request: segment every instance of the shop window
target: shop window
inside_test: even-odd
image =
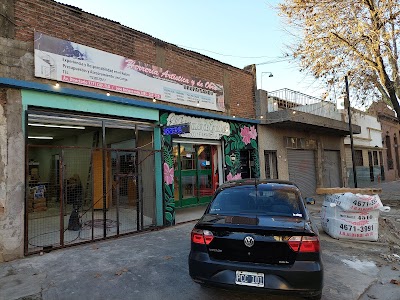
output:
[[[387,157],[388,169],[391,170],[394,168],[391,145],[390,136],[388,135],[386,135],[385,144],[386,144],[387,152]]]
[[[375,166],[379,165],[378,158],[378,153],[377,151],[373,151],[373,165]]]
[[[355,153],[354,161],[355,159],[355,166],[363,166],[363,161],[362,150],[355,150],[354,155]]]
[[[381,170],[381,180],[384,181],[385,179],[385,173],[384,169],[383,158],[382,151],[379,151],[380,166]]]
[[[400,176],[400,164],[399,149],[398,140],[396,134],[394,134],[394,148],[396,161],[397,167],[397,172]]]
[[[373,158],[372,151],[368,151],[368,159],[370,174],[370,181],[373,182],[374,180],[373,163]]]

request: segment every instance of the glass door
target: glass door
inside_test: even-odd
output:
[[[215,172],[215,167],[217,164],[217,153],[216,146],[191,144],[187,143],[174,143],[173,147],[174,161],[174,176],[175,180],[174,185],[174,192],[175,204],[177,208],[184,207],[194,206],[209,202],[216,187],[218,182],[217,172]]]
[[[212,156],[212,151],[215,146],[207,145],[198,145],[196,148],[197,158],[198,156],[197,163],[198,187],[197,194],[199,204],[211,202],[210,201],[214,191],[213,182],[213,178],[212,178],[214,166]]]
[[[180,207],[192,206],[197,204],[196,190],[197,182],[196,164],[197,158],[195,146],[191,144],[179,144],[180,154],[180,172],[178,172],[179,188],[179,201]]]

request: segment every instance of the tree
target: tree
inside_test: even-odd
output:
[[[329,92],[334,91],[335,87],[342,82],[345,75],[349,76],[351,86],[356,92],[355,96],[364,104],[370,100],[384,99],[395,111],[400,122],[400,87],[398,45],[400,40],[400,0],[331,0],[284,0],[279,6],[280,15],[288,22],[289,26],[301,32],[301,36],[288,46],[289,51],[287,55],[291,56],[299,62],[302,70],[307,71],[317,78],[322,79],[327,86]]]

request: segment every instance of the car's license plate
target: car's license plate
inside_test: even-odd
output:
[[[238,285],[242,285],[258,287],[264,287],[264,274],[262,273],[251,272],[241,271],[236,271],[236,276],[235,283]]]

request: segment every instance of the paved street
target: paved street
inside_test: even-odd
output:
[[[275,297],[245,294],[209,288],[203,288],[192,282],[188,275],[187,256],[189,249],[189,233],[193,224],[190,223],[159,231],[70,248],[3,264],[0,273],[0,300],[26,299],[163,299],[288,299],[284,297]],[[369,259],[376,251],[384,253],[386,246],[382,245],[372,249],[369,245],[361,244],[357,247],[351,242],[340,242],[323,235],[322,246],[324,250],[325,276],[324,299],[356,299],[384,273],[388,276],[399,276],[400,272],[391,270],[391,265],[379,267]],[[394,291],[385,298],[380,295],[379,299],[393,300],[400,287],[388,284],[387,278],[385,284],[386,293],[390,287]]]
[[[194,221],[161,230],[59,250],[2,264],[0,270],[0,300],[29,299],[42,300],[65,299],[213,299],[269,299],[276,300],[289,298],[267,295],[260,295],[241,293],[211,288],[203,288],[191,281],[188,274],[187,257],[190,245],[189,237]],[[400,254],[398,244],[382,242],[358,242],[333,239],[321,231],[321,239],[325,272],[325,282],[322,299],[335,300],[373,299],[390,300],[400,299],[400,286],[389,283],[393,279],[400,280],[400,265],[393,254]],[[318,201],[315,205],[308,205],[312,216],[318,222],[320,205]]]

